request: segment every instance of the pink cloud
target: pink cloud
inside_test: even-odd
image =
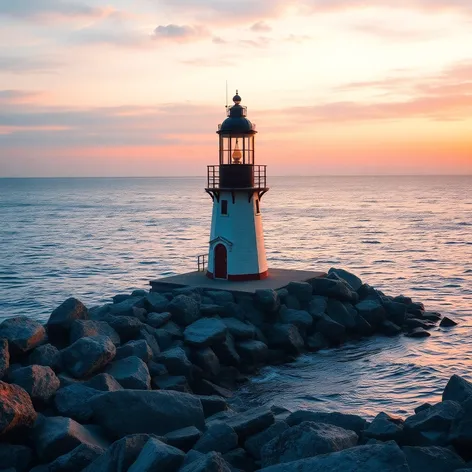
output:
[[[187,25],[181,25],[169,24],[167,25],[161,25],[155,28],[153,38],[159,40],[180,42],[180,43],[196,41],[210,37],[210,33],[205,27],[198,25],[193,26]]]

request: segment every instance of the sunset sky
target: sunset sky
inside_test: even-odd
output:
[[[207,164],[217,163],[217,126],[225,117],[225,80],[229,83],[230,98],[238,88],[251,120],[257,124],[256,162],[269,165],[271,175],[370,174],[472,174],[472,0],[108,0],[0,0],[0,176],[125,176],[204,175]]]

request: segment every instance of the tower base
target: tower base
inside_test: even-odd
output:
[[[253,281],[266,279],[269,275],[269,270],[266,271],[261,273],[251,274],[240,274],[234,275],[228,274],[227,279],[223,279],[223,281],[225,280],[234,282],[237,281],[243,282],[244,281]],[[207,271],[206,276],[211,279],[215,279],[214,274],[211,274],[213,273]]]

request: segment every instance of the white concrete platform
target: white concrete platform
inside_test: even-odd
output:
[[[254,293],[259,289],[278,289],[286,286],[289,282],[296,281],[303,282],[314,278],[326,276],[326,272],[304,271],[300,270],[269,268],[269,275],[266,279],[253,281],[232,281],[213,279],[208,278],[204,272],[197,271],[163,278],[149,281],[153,291],[171,290],[175,288],[190,287],[211,290],[222,290],[241,293]]]

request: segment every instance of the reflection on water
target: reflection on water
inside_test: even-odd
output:
[[[362,411],[367,415],[382,408],[392,412],[412,411],[414,406],[440,393],[449,375],[454,372],[465,374],[470,367],[471,344],[469,333],[472,307],[472,177],[275,177],[270,180],[271,189],[262,202],[268,256],[273,267],[327,270],[331,266],[344,267],[362,276],[364,280],[390,294],[405,294],[425,302],[426,307],[461,319],[461,325],[445,334],[437,331],[427,340],[376,338],[318,354],[304,356],[295,364],[266,370],[240,394],[247,400]],[[146,287],[150,278],[196,269],[196,255],[206,253],[212,202],[203,190],[204,178],[158,178],[149,179],[0,179],[0,318],[21,314],[43,319],[68,296],[77,296],[90,306],[108,301],[117,292]]]

